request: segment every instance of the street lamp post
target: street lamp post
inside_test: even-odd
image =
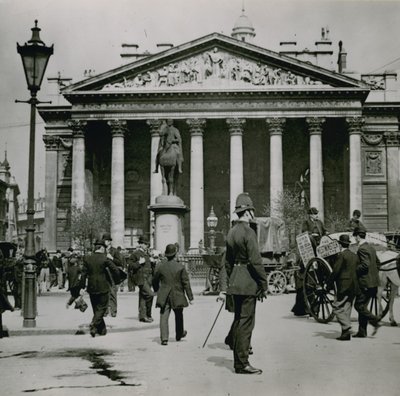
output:
[[[28,101],[15,101],[30,104],[30,130],[29,153],[28,189],[27,214],[26,240],[24,256],[24,313],[23,327],[36,327],[36,270],[34,234],[35,230],[34,217],[34,179],[35,157],[35,136],[36,108],[37,104],[46,102],[39,102],[37,98],[37,91],[39,91],[50,56],[53,54],[53,45],[47,48],[44,43],[40,38],[39,33],[41,29],[37,27],[37,20],[35,20],[35,27],[32,28],[32,38],[21,47],[17,42],[17,52],[20,54],[28,87],[31,97]]]
[[[215,227],[216,229],[218,223],[218,219],[214,211],[213,206],[212,206],[209,214],[206,221],[207,221],[207,225],[209,229],[209,245],[210,249],[214,254],[215,252],[215,242],[216,234]]]

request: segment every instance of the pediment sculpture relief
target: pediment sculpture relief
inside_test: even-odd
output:
[[[125,79],[121,82],[105,85],[101,90],[138,89],[161,89],[178,87],[193,88],[205,87],[214,88],[221,84],[229,88],[256,86],[283,86],[294,85],[298,86],[321,85],[322,83],[305,76],[295,74],[290,71],[274,67],[225,52],[215,47],[213,50],[182,60],[165,65],[155,70],[136,74],[133,78]]]

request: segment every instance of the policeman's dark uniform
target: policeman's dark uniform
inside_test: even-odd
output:
[[[248,221],[240,218],[227,235],[226,246],[226,270],[229,277],[229,285],[226,293],[233,296],[235,316],[233,326],[233,337],[234,367],[236,373],[261,373],[261,370],[255,369],[249,365],[248,357],[252,333],[255,323],[255,312],[256,308],[257,294],[260,290],[266,292],[267,290],[267,277],[263,267],[258,245],[256,233],[250,227]],[[237,197],[235,213],[239,213],[254,209],[251,199],[247,194],[243,193]]]

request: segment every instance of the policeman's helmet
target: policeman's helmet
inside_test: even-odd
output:
[[[238,213],[243,212],[247,210],[255,210],[252,200],[249,195],[248,193],[242,193],[237,196],[235,208],[234,213]]]

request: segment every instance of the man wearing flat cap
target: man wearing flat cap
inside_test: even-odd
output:
[[[341,326],[341,335],[335,339],[342,341],[347,341],[351,340],[351,312],[354,299],[359,292],[356,271],[359,264],[359,260],[357,255],[349,250],[350,242],[350,238],[348,234],[342,234],[339,238],[339,243],[343,249],[341,251],[337,256],[333,265],[333,270],[328,280],[328,285],[333,285],[334,281],[336,284],[337,291],[335,300],[333,304],[333,311],[336,316],[337,320]]]
[[[358,246],[357,254],[359,259],[359,264],[356,269],[360,291],[356,297],[354,306],[358,313],[358,317],[359,327],[358,332],[353,336],[359,338],[367,338],[367,329],[368,321],[374,328],[372,335],[376,334],[377,331],[380,326],[379,322],[380,318],[372,314],[367,308],[370,299],[375,297],[379,283],[378,266],[380,263],[375,250],[366,240],[366,229],[362,226],[354,228],[353,236],[355,236]]]
[[[93,254],[85,256],[83,262],[82,274],[83,276],[83,284],[85,284],[87,278],[87,285],[86,289],[89,294],[94,316],[90,325],[90,333],[93,338],[97,335],[105,335],[107,331],[104,319],[108,306],[110,290],[110,285],[108,281],[108,276],[107,269],[110,271],[115,273],[118,269],[113,262],[107,257],[106,248],[106,243],[102,240],[95,240],[95,251]]]
[[[149,243],[144,236],[140,236],[138,240],[138,246],[128,259],[128,265],[131,271],[135,272],[135,282],[139,288],[139,322],[149,323],[153,322],[152,313],[152,307],[154,294],[151,288],[152,286],[152,267],[148,251]]]
[[[316,248],[319,244],[322,237],[323,236],[328,234],[322,222],[318,217],[318,211],[316,207],[311,207],[308,211],[308,217],[304,221],[302,225],[302,232],[308,232],[314,251],[316,251]]]

